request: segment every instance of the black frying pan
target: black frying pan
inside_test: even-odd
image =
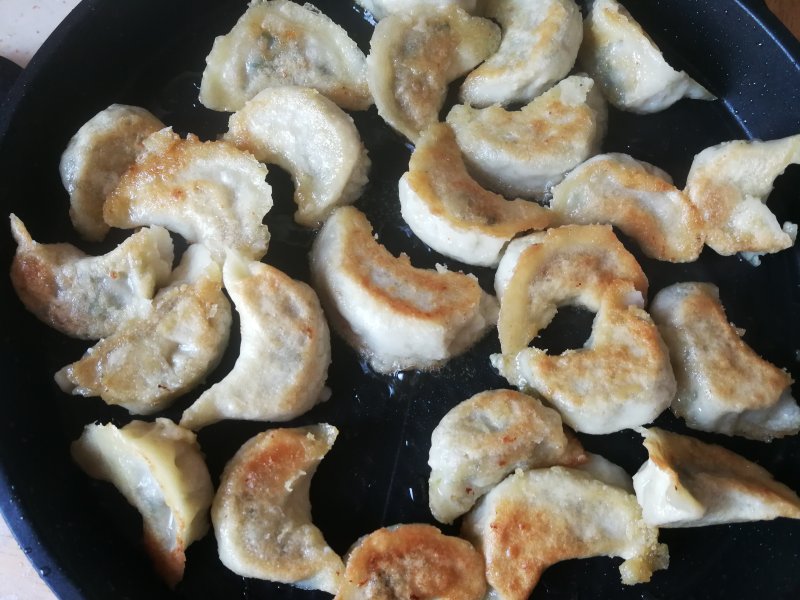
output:
[[[13,531],[43,577],[61,598],[323,598],[327,596],[235,576],[219,563],[212,533],[189,549],[185,581],[173,593],[159,581],[141,549],[139,517],[110,486],[89,480],[70,460],[67,447],[87,423],[99,420],[125,424],[130,416],[97,400],[67,397],[53,384],[52,373],[81,355],[87,344],[66,338],[42,325],[23,309],[4,275],[0,280],[4,312],[0,361],[4,390],[0,404],[0,506]],[[93,253],[105,252],[122,234],[102,245],[83,244],[69,226],[66,195],[58,178],[58,159],[71,135],[92,115],[114,102],[144,105],[181,133],[191,131],[210,139],[225,129],[227,117],[204,109],[196,101],[198,79],[214,36],[228,31],[245,7],[245,0],[85,0],[54,33],[14,86],[0,112],[0,197],[4,215],[13,210],[26,222],[35,238],[44,242],[70,241]],[[683,101],[659,115],[637,117],[612,111],[605,150],[626,152],[665,168],[681,186],[695,152],[724,140],[748,137],[775,138],[800,132],[800,47],[758,0],[631,0],[625,2],[675,65],[690,72],[722,99],[713,103]],[[313,516],[335,550],[343,553],[356,538],[383,525],[432,520],[427,507],[427,457],[431,430],[449,408],[480,390],[505,385],[485,358],[499,346],[491,334],[474,349],[435,373],[388,377],[372,374],[338,338],[334,338],[334,361],[329,380],[334,398],[291,424],[328,421],[340,427],[341,436],[312,483]],[[537,598],[800,598],[800,522],[782,521],[661,532],[672,554],[670,570],[656,573],[650,585],[622,587],[614,559],[571,560],[548,569],[533,596]],[[746,340],[768,359],[800,376],[796,353],[800,342],[800,263],[797,249],[766,257],[759,268],[706,251],[696,265],[668,265],[642,259],[653,292],[679,279],[717,282],[732,321],[747,330]],[[358,206],[366,211],[392,252],[407,251],[416,265],[431,266],[438,261],[462,268],[425,248],[399,220],[395,182],[405,168],[409,150],[371,111],[355,116],[374,164],[370,185]],[[306,252],[313,235],[291,225],[291,188],[287,178],[273,168],[276,207],[267,218],[274,237],[265,260],[304,280],[307,276]],[[700,434],[754,459],[795,490],[800,490],[800,440],[791,438],[767,444]],[[214,479],[241,443],[270,424],[226,422],[208,428],[199,435]],[[647,456],[635,434],[624,432],[608,436],[582,436],[585,445],[634,472]],[[781,220],[800,221],[797,199],[800,171],[794,166],[780,179],[769,203]],[[347,0],[319,2],[367,50],[371,28]],[[550,348],[580,345],[588,334],[586,316],[574,315],[550,327]],[[0,233],[1,264],[9,266],[15,248],[9,233]],[[238,341],[233,335],[230,353],[208,383],[221,379],[234,360]],[[685,433],[682,422],[663,414],[656,423]],[[174,418],[198,395],[194,392],[165,413]],[[470,268],[489,289],[492,271]]]

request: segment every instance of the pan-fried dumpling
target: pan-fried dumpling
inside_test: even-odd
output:
[[[268,170],[250,154],[222,141],[203,142],[191,134],[184,140],[167,127],[144,140],[146,150],[122,177],[118,186],[107,199],[103,209],[106,222],[115,227],[132,228],[144,225],[160,225],[183,236],[188,242],[204,244],[221,265],[229,248],[257,261],[266,253],[270,233],[262,220],[272,206],[272,191],[265,179]]]
[[[729,322],[719,298],[719,289],[711,283],[677,283],[661,290],[651,302],[650,312],[670,350],[672,363],[678,384],[677,393],[671,407],[673,412],[686,420],[688,426],[697,429],[767,441],[773,438],[796,434],[800,429],[800,408],[791,396],[792,377],[787,372],[762,359],[741,339],[739,331]]]
[[[120,177],[144,149],[143,140],[165,126],[148,111],[140,107],[117,104],[112,104],[85,123],[71,139],[61,158],[59,166],[62,182],[70,197],[70,217],[75,228],[85,239],[96,241],[102,240],[110,228],[103,219],[103,204],[108,194],[116,187]]]
[[[481,187],[468,173],[451,128],[447,124],[438,123],[429,127],[418,141],[409,163],[409,171],[402,176],[399,183],[399,195],[402,217],[420,239],[440,253],[469,264],[493,267],[499,262],[501,251],[520,232],[543,229],[551,223],[551,212],[537,203],[519,199],[510,201]]]
[[[618,227],[622,232],[636,240],[646,255],[655,259],[673,262],[692,262],[700,256],[704,241],[704,227],[702,217],[686,195],[674,186],[669,175],[652,165],[634,159],[628,155],[614,153],[593,157],[570,172],[563,182],[553,188],[550,206],[562,223],[590,224],[605,223]]]
[[[334,327],[351,346],[362,352],[376,371],[387,373],[407,369],[427,369],[441,365],[450,358],[465,351],[474,343],[496,322],[497,306],[495,299],[482,290],[475,277],[447,271],[444,267],[432,270],[414,268],[405,254],[396,258],[374,239],[370,224],[364,215],[355,208],[346,206],[338,209],[330,216],[314,241],[311,252],[311,273],[315,288]]]
[[[485,496],[465,519],[461,533],[476,545],[484,555],[490,592],[487,597],[505,600],[526,600],[546,568],[560,561],[598,556],[614,556],[626,559],[619,567],[623,584],[629,585],[649,581],[653,572],[667,567],[669,559],[667,547],[658,543],[658,530],[645,523],[635,496],[617,487],[600,481],[583,471],[558,466],[512,474]]]
[[[27,309],[43,322],[68,335],[84,339],[99,339],[113,334],[123,323],[132,318],[145,316],[152,308],[151,300],[157,289],[166,283],[171,272],[173,257],[172,241],[167,231],[159,227],[145,228],[135,233],[109,253],[101,256],[89,256],[70,244],[41,244],[33,240],[21,220],[12,214],[10,218],[12,233],[18,245],[11,269],[11,280],[18,295]]]
[[[309,495],[310,482],[318,465],[332,446],[339,432],[330,424],[290,429],[275,429],[261,433],[246,442],[226,465],[212,506],[211,513],[220,558],[224,565],[239,575],[290,584],[303,589],[319,589],[335,595],[339,589],[344,567],[342,560],[326,543],[321,532],[312,522]]]
[[[367,86],[365,56],[344,29],[310,3],[300,4],[287,0],[253,0],[246,11],[228,34],[216,38],[211,51],[207,57],[200,88],[200,102],[208,108],[223,111],[238,111],[250,99],[267,87],[291,85],[314,88],[343,108],[350,110],[365,110],[373,103]]]
[[[298,207],[295,218],[298,223],[310,227],[318,227],[336,206],[352,203],[357,199],[366,184],[370,162],[353,119],[331,101],[314,89],[287,86],[267,88],[246,103],[244,107],[229,118],[229,130],[224,139],[251,153],[261,162],[277,164],[291,174],[295,185],[294,199]]]
[[[561,305],[578,305],[597,313],[603,295],[610,283],[618,279],[630,280],[639,292],[646,294],[648,286],[647,278],[635,259],[616,238],[610,226],[596,225],[581,226],[571,225],[549,230],[519,254],[513,266],[513,273],[503,291],[498,324],[498,331],[503,354],[514,354],[525,348],[550,322]]]
[[[642,507],[644,519],[649,525],[661,527],[696,527],[708,525],[775,519],[781,516],[800,520],[800,499],[794,491],[773,479],[772,475],[758,465],[722,447],[653,427],[640,430],[650,457],[633,477],[637,498]]]
[[[223,285],[233,301],[240,318],[241,340],[240,352],[232,371],[222,380],[203,393],[183,414],[181,425],[195,430],[224,418],[271,421],[285,421],[297,417],[328,396],[329,392],[324,385],[331,358],[329,330],[317,296],[308,285],[292,279],[274,267],[255,261],[247,261],[231,252],[223,268]]]
[[[486,106],[497,103],[504,104],[530,101],[567,75],[574,65],[583,36],[581,11],[573,0],[486,0],[485,16],[496,20],[502,28],[503,33],[499,49],[485,63],[469,74],[461,88],[461,97],[464,102],[476,106]]]
[[[774,181],[789,165],[800,163],[800,134],[771,141],[730,141],[705,149],[694,158],[687,180],[686,192],[705,220],[707,245],[721,255],[731,255],[737,252],[758,253],[773,253],[793,246],[797,235],[797,224],[786,222],[781,226],[774,215],[765,204],[767,197],[772,190]]]
[[[514,272],[523,252],[530,246],[544,242],[548,235],[548,231],[540,231],[518,237],[511,241],[505,248],[495,274],[494,287],[498,300],[502,303],[502,299],[509,282]]]
[[[367,58],[368,82],[379,113],[388,124],[413,142],[430,125],[436,122],[447,92],[447,84],[476,66],[497,48],[500,38],[499,27],[487,19],[471,16],[456,6],[450,6],[439,10],[419,8],[409,13],[400,13],[389,16],[378,23],[372,36],[370,52]]]
[[[668,407],[675,395],[676,383],[670,363],[669,353],[648,313],[643,310],[643,298],[630,281],[617,280],[607,286],[593,323],[591,335],[582,349],[566,351],[559,355],[551,355],[539,348],[531,347],[512,354],[492,355],[492,363],[508,381],[523,391],[532,391],[540,395],[560,412],[564,422],[577,431],[594,434],[604,434],[649,423]]]
[[[391,14],[409,12],[423,8],[442,8],[453,5],[459,6],[469,13],[475,12],[477,0],[356,0],[356,2],[369,11],[377,21]]]
[[[579,59],[581,66],[600,84],[607,99],[619,109],[639,113],[652,113],[664,110],[682,98],[714,100],[714,96],[683,71],[678,72],[665,61],[661,52],[652,40],[624,7],[615,0],[590,0],[587,7],[589,12],[584,23],[584,37]]]
[[[166,419],[160,418],[153,422],[133,421],[120,429],[112,424],[94,424],[86,426],[81,437],[70,446],[73,458],[91,477],[111,482],[143,516],[144,544],[162,578],[171,586],[175,586],[183,577],[185,564],[185,550],[193,542],[203,537],[209,529],[208,513],[214,493],[212,482],[199,445],[194,434]]]
[[[342,587],[334,600],[381,600],[420,599],[483,600],[487,588],[482,557],[469,542],[456,537],[444,535],[434,526],[423,524],[404,524],[377,530],[358,540],[348,554]]]
[[[61,369],[54,377],[63,391],[81,396],[100,396],[107,404],[118,404],[135,414],[151,414],[164,408],[180,395],[197,385],[218,363],[227,345],[231,320],[230,306],[222,290],[221,270],[203,246],[193,245],[187,249],[168,286],[159,291],[154,299],[152,310],[144,317],[127,321],[113,334],[101,340],[86,352],[80,360]]]
[[[455,105],[446,118],[453,130],[468,167],[480,182],[508,196],[541,197],[571,169],[597,152],[606,129],[607,113],[605,102],[591,78],[584,76],[570,76],[519,110],[510,111],[496,105],[481,109],[460,105]]]
[[[528,469],[557,465],[576,466],[588,459],[576,437],[567,437],[558,412],[546,407],[536,398],[511,390],[489,390],[475,395],[457,405],[446,414],[432,432],[429,460],[431,471],[429,482],[429,503],[432,514],[439,522],[448,523],[470,510],[477,500],[516,469]]]

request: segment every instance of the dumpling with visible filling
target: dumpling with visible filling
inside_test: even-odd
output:
[[[211,514],[220,559],[223,564],[238,575],[290,584],[303,589],[317,589],[333,594],[338,592],[344,570],[342,559],[325,543],[322,533],[312,522],[309,494],[311,480],[320,462],[330,449],[339,432],[333,425],[322,424],[292,429],[274,429],[259,434],[247,441],[226,464],[212,505]]]
[[[545,569],[558,562],[570,559],[603,556],[621,557],[625,560],[619,567],[623,584],[630,585],[649,581],[653,572],[667,567],[669,559],[667,547],[658,543],[658,530],[645,523],[635,496],[616,486],[607,484],[582,471],[557,466],[512,474],[485,496],[465,519],[461,534],[474,543],[484,555],[490,592],[487,597],[505,600],[527,600]]]
[[[573,0],[486,0],[485,16],[498,22],[503,30],[502,38],[497,52],[490,56],[485,63],[468,75],[461,88],[461,100],[471,105],[484,107],[493,104],[527,103],[567,75],[575,63],[583,35],[581,11]]]
[[[670,350],[672,363],[678,384],[676,396],[671,406],[673,412],[686,420],[688,427],[765,441],[798,433],[800,429],[800,408],[791,395],[792,378],[789,373],[762,359],[741,338],[741,334],[729,321],[720,300],[718,287],[708,283],[684,282],[664,288],[654,297],[649,310]]]
[[[414,268],[406,255],[395,257],[374,239],[370,223],[362,213],[353,207],[341,207],[331,215],[314,241],[311,252],[311,269],[312,281],[333,326],[351,345],[366,357],[373,369],[385,373],[408,369],[429,369],[439,366],[452,357],[467,350],[496,322],[497,304],[494,298],[483,291],[475,277],[448,271],[443,267],[436,270]]]
[[[199,100],[205,107],[222,111],[239,111],[245,103],[267,87],[291,85],[314,88],[343,108],[350,110],[366,110],[373,102],[367,85],[365,56],[344,29],[310,3],[301,4],[286,0],[252,0],[245,12],[228,34],[216,38],[206,63],[201,82]]]
[[[214,493],[212,482],[201,450],[194,434],[166,419],[160,418],[153,422],[133,421],[120,429],[112,424],[94,424],[86,426],[80,438],[71,444],[71,452],[74,459],[91,477],[111,482],[142,515],[144,532],[144,545],[162,578],[173,588],[183,577],[186,559],[185,551],[191,543],[203,537],[209,529],[209,512]]]
[[[268,88],[259,93],[229,119],[229,129],[223,138],[236,146],[252,153],[260,162],[276,164],[290,173],[295,185],[294,200],[298,207],[294,220],[307,227],[318,227],[336,206],[353,203],[366,185],[370,161],[352,118],[331,101],[314,89],[289,86]]]
[[[80,360],[61,369],[54,377],[62,391],[75,395],[99,396],[108,404],[122,406],[134,414],[151,414],[165,408],[176,398],[199,384],[218,363],[228,342],[231,319],[230,305],[223,292],[221,270],[203,246],[193,245],[187,249],[177,269],[173,272],[169,285],[158,292],[153,302],[153,308],[146,316],[126,321],[111,335],[101,340],[86,352]]]
[[[607,99],[619,109],[639,113],[652,113],[664,110],[682,98],[709,100],[716,99],[712,94],[683,71],[677,71],[668,64],[657,46],[625,8],[615,0],[590,0],[587,4],[588,14],[584,23],[584,34],[579,59],[581,66],[600,84]]]
[[[603,295],[592,326],[592,333],[583,348],[552,355],[537,347],[525,348],[516,353],[491,355],[492,363],[508,381],[523,391],[538,393],[560,412],[564,422],[581,433],[604,434],[649,423],[670,406],[676,390],[676,381],[671,368],[669,352],[649,314],[643,310],[643,298],[630,281],[617,280],[608,285]]]
[[[781,226],[766,204],[766,200],[773,188],[774,180],[791,164],[800,164],[800,134],[790,137],[769,141],[730,141],[705,149],[694,158],[687,180],[686,192],[705,220],[706,243],[719,254],[730,255],[740,252],[763,254],[778,252],[792,246],[797,238],[797,224],[786,222]]]
[[[510,197],[516,196],[542,198],[551,186],[559,182],[568,171],[599,151],[606,127],[607,113],[605,102],[592,78],[576,75],[563,80],[519,110],[511,111],[495,105],[480,109],[464,105],[453,106],[446,119],[453,130],[470,172],[483,184]]]
[[[403,524],[377,530],[359,539],[348,554],[342,586],[335,600],[383,600],[416,599],[483,600],[487,588],[482,557],[469,542],[456,537],[444,535],[435,527],[425,524]]]
[[[487,19],[471,16],[457,6],[450,6],[437,10],[433,8],[420,8],[408,13],[398,13],[381,20],[375,28],[367,61],[369,87],[373,95],[379,114],[393,128],[414,142],[427,127],[436,122],[447,92],[447,84],[476,66],[497,48],[500,38],[499,27]]]
[[[376,20],[380,20],[391,14],[409,12],[422,8],[441,8],[453,5],[459,6],[469,13],[475,12],[477,0],[356,0],[356,2],[371,13]]]
[[[86,240],[101,241],[110,229],[103,219],[103,205],[108,194],[116,187],[120,177],[144,149],[143,140],[164,127],[163,123],[144,108],[119,104],[112,104],[85,123],[71,139],[61,158],[59,168],[62,182],[70,197],[70,217],[75,228]]]
[[[172,268],[173,246],[169,233],[161,227],[144,228],[130,236],[113,250],[103,256],[89,256],[70,244],[41,244],[32,239],[22,221],[12,214],[10,218],[12,233],[18,245],[11,269],[11,281],[19,297],[28,310],[43,322],[72,337],[95,340],[112,335],[125,321],[146,316],[152,308],[152,299],[157,290],[168,281]]]
[[[516,469],[529,469],[556,465],[577,466],[588,460],[579,441],[565,431],[559,414],[554,410],[546,407],[536,398],[511,390],[492,390],[479,393],[455,406],[445,415],[432,432],[429,459],[431,470],[429,481],[429,502],[432,514],[440,522],[451,523],[459,516],[469,511],[477,500]]]
[[[547,230],[544,234],[535,234],[531,244],[521,243],[522,247],[502,261],[498,273],[506,277],[508,272],[513,273],[504,284],[498,323],[498,331],[503,354],[514,354],[525,348],[554,318],[560,305],[576,305],[597,312],[603,295],[611,282],[622,279],[633,282],[635,289],[645,295],[648,288],[647,278],[636,260],[617,239],[610,226],[598,225],[577,226],[571,225]]]
[[[660,527],[689,527],[774,519],[780,517],[800,519],[800,499],[794,491],[774,479],[765,469],[737,454],[717,445],[704,443],[696,439],[653,427],[648,429],[639,429],[650,456],[633,478],[637,499],[642,507],[645,523]]]
[[[205,392],[184,412],[180,425],[196,430],[224,418],[269,421],[287,421],[300,415],[331,394],[324,386],[331,357],[329,330],[317,296],[308,285],[292,279],[274,267],[255,261],[247,261],[231,252],[224,264],[223,283],[240,317],[241,341],[239,355],[231,372]]]
[[[219,264],[223,264],[228,248],[255,260],[262,258],[267,250],[269,231],[261,222],[272,206],[272,189],[265,179],[268,170],[250,154],[222,141],[203,142],[191,134],[184,140],[167,127],[144,140],[145,150],[121,178],[118,186],[107,199],[103,209],[106,222],[114,227],[125,228],[152,225],[160,225],[183,236],[188,242],[205,244]]]
[[[402,217],[420,239],[436,251],[469,264],[494,267],[499,261],[502,250],[517,234],[531,230],[542,230],[551,223],[551,211],[536,203],[520,199],[508,200],[483,188],[467,172],[451,128],[445,124],[437,123],[427,129],[418,142],[409,162],[409,171],[401,177],[398,188]]]
[[[668,174],[651,164],[639,161],[625,154],[612,153],[593,157],[570,172],[562,182],[553,188],[550,206],[561,223],[591,224],[600,223],[611,224],[636,241],[648,257],[673,262],[692,262],[699,258],[705,240],[703,219],[685,194],[674,186]]]

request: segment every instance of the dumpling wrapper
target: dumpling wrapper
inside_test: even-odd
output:
[[[286,0],[252,0],[245,12],[228,34],[216,38],[211,51],[206,60],[207,65],[202,76],[199,100],[205,107],[221,111],[238,111],[252,98],[267,87],[292,85],[316,89],[343,108],[350,110],[366,110],[373,102],[367,85],[365,56],[344,29],[310,3],[301,4]]]
[[[758,465],[718,445],[708,444],[696,439],[653,427],[640,430],[650,457],[633,477],[638,502],[642,507],[644,520],[652,526],[665,527],[696,527],[708,525],[775,519],[781,516],[800,520],[800,499],[794,491],[773,479],[772,475]]]
[[[720,300],[718,288],[712,284],[688,282],[665,287],[654,297],[649,310],[670,350],[671,360],[678,384],[676,396],[670,408],[676,415],[685,419],[688,426],[697,429],[765,441],[798,433],[800,429],[800,409],[791,395],[792,378],[790,374],[758,356],[741,338],[741,334],[729,321]]]
[[[226,465],[212,505],[211,514],[220,559],[224,565],[238,575],[289,584],[304,589],[318,589],[335,595],[339,589],[344,568],[342,560],[326,543],[321,532],[312,522],[309,494],[311,479],[318,465],[332,446],[339,432],[330,424],[291,429],[274,429],[259,434],[247,441]]]
[[[415,599],[483,600],[487,588],[482,557],[469,542],[456,537],[444,535],[435,527],[425,524],[403,524],[377,530],[359,539],[348,553],[344,579],[335,600],[382,600]]]
[[[32,239],[21,220],[12,214],[10,218],[12,234],[18,245],[11,268],[11,281],[20,299],[29,311],[46,324],[72,337],[94,340],[111,335],[129,319],[145,317],[152,309],[152,299],[157,290],[167,282],[171,273],[173,258],[173,245],[168,232],[160,227],[144,228],[132,235],[107,254],[99,256],[89,256],[70,244],[41,244]]]
[[[119,104],[112,104],[85,123],[71,139],[61,158],[59,168],[62,182],[70,197],[70,217],[74,227],[86,240],[101,241],[106,235],[110,226],[103,220],[103,205],[107,196],[117,185],[120,177],[144,149],[143,140],[164,127],[163,123],[144,108]]]
[[[398,13],[381,20],[375,28],[367,61],[367,79],[380,116],[393,128],[414,142],[427,127],[437,121],[447,93],[447,84],[475,67],[497,48],[500,40],[499,27],[487,19],[471,16],[455,5],[440,10],[419,8],[409,13]]]
[[[223,139],[242,149],[251,152],[260,162],[276,164],[290,173],[295,185],[294,200],[298,207],[294,221],[308,227],[318,227],[335,207],[352,203],[357,199],[366,184],[370,161],[352,118],[331,101],[312,88],[288,87],[269,87],[259,93],[230,118],[228,131]]]
[[[461,88],[461,98],[463,102],[475,106],[483,107],[498,103],[506,105],[517,102],[528,103],[567,75],[573,67],[578,53],[583,35],[582,19],[579,6],[572,0],[486,0],[485,16],[498,22],[503,31],[499,49],[480,66],[468,75]]]
[[[451,128],[445,124],[437,123],[428,128],[419,140],[411,157],[408,171],[401,177],[398,188],[402,217],[420,239],[432,248],[442,254],[469,264],[485,266],[496,266],[504,247],[519,233],[543,229],[551,223],[552,217],[550,211],[537,203],[519,199],[509,200],[482,187],[468,174]]]
[[[502,354],[514,354],[524,349],[554,318],[560,305],[578,305],[597,313],[603,295],[611,282],[621,279],[633,282],[635,288],[645,296],[648,286],[647,278],[635,259],[616,238],[610,226],[602,225],[571,225],[547,230],[542,234],[534,234],[531,245],[515,246],[519,249],[502,260],[497,273],[505,278],[510,271],[511,277],[501,282],[502,298],[498,322],[498,329]]]
[[[241,343],[239,354],[232,371],[206,391],[182,414],[181,425],[196,430],[225,418],[266,421],[287,421],[299,416],[330,395],[330,391],[324,386],[331,357],[329,330],[317,296],[309,286],[286,275],[274,267],[255,261],[247,261],[231,252],[223,267],[223,283],[240,317]]]
[[[588,15],[584,22],[584,34],[579,59],[580,65],[598,82],[610,103],[622,110],[646,114],[664,110],[682,98],[706,100],[716,100],[715,96],[694,80],[683,71],[678,72],[669,65],[656,45],[625,8],[615,0],[591,0],[587,3]]]
[[[649,423],[670,406],[676,390],[676,383],[670,363],[669,352],[649,314],[643,310],[643,298],[630,281],[617,280],[609,285],[603,295],[592,326],[592,333],[583,348],[552,355],[537,347],[525,348],[516,353],[491,355],[492,364],[511,383],[523,391],[537,393],[560,412],[564,422],[577,431],[592,434],[605,434]]]
[[[699,212],[684,193],[676,188],[668,174],[649,163],[642,162],[624,154],[613,153],[595,156],[577,167],[567,175],[563,182],[553,188],[550,206],[561,223],[590,224],[604,223],[613,225],[635,240],[647,256],[663,261],[678,262],[691,262],[698,259],[704,244],[704,222]]]
[[[261,221],[272,206],[272,189],[265,179],[268,170],[250,154],[222,141],[202,142],[190,133],[184,141],[168,127],[148,137],[144,142],[146,150],[121,178],[118,186],[107,199],[103,209],[106,222],[114,227],[127,228],[151,225],[159,225],[179,234],[191,243],[202,243],[210,250],[214,259],[221,265],[229,248],[255,260],[262,258],[267,250],[269,231]]]
[[[707,245],[721,255],[730,255],[740,252],[761,254],[778,252],[792,246],[797,238],[797,224],[786,222],[781,226],[765,203],[773,188],[774,180],[791,164],[800,164],[800,134],[773,141],[730,141],[705,149],[694,158],[688,177],[685,191],[705,220]]]
[[[370,12],[376,20],[380,20],[391,14],[401,13],[405,13],[420,9],[431,8],[444,8],[450,6],[459,6],[467,12],[472,13],[475,11],[478,0],[356,0],[357,3]]]
[[[433,429],[428,463],[431,468],[429,483],[429,503],[432,514],[440,522],[449,523],[470,510],[477,500],[516,469],[529,469],[556,465],[577,466],[588,460],[578,439],[565,431],[560,416],[555,410],[546,407],[536,398],[511,390],[490,390],[475,395],[452,408]]]
[[[121,428],[108,424],[87,425],[79,439],[72,443],[71,452],[74,459],[85,472],[94,478],[111,482],[142,515],[144,531],[144,545],[162,578],[173,588],[183,577],[186,559],[185,551],[191,543],[203,537],[209,529],[209,510],[214,493],[212,482],[200,447],[193,433],[176,425],[168,419],[160,418],[153,422],[133,421]]]
[[[311,273],[313,283],[332,325],[352,347],[362,353],[376,372],[388,373],[408,369],[430,369],[467,350],[496,322],[497,304],[494,298],[483,291],[474,276],[447,271],[443,266],[435,270],[414,268],[406,255],[395,257],[374,239],[371,226],[364,214],[352,207],[341,207],[331,215],[314,241],[311,252]]]
[[[219,362],[228,342],[231,319],[230,305],[223,292],[220,269],[203,246],[193,245],[187,249],[168,286],[159,291],[153,302],[153,309],[144,317],[127,321],[113,334],[101,340],[86,352],[80,360],[56,372],[55,379],[63,392],[85,396],[100,396],[107,404],[124,406],[130,413],[146,415],[162,410],[176,398],[201,382]]]
[[[653,572],[667,567],[669,559],[667,547],[658,543],[658,530],[645,523],[635,496],[618,487],[600,481],[583,471],[556,466],[512,474],[485,496],[465,519],[462,528],[462,535],[475,544],[485,557],[490,600],[527,600],[546,568],[560,561],[598,556],[614,556],[626,559],[619,567],[623,584],[630,585],[649,581]]]
[[[445,118],[452,128],[469,170],[482,184],[509,197],[540,198],[571,169],[598,152],[606,129],[607,109],[599,89],[590,77],[575,75],[563,80],[518,110],[511,111],[495,105],[480,109],[456,104]]]

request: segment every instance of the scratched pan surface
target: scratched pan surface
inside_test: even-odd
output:
[[[186,577],[174,592],[161,585],[140,548],[140,517],[108,485],[89,480],[71,463],[67,448],[86,424],[98,420],[125,424],[131,417],[94,399],[71,398],[58,391],[51,374],[83,353],[87,344],[66,338],[39,323],[20,306],[5,275],[0,278],[2,304],[0,423],[0,503],[7,520],[40,572],[60,597],[69,599],[146,598],[323,598],[327,596],[235,576],[218,561],[213,533],[189,548]],[[228,31],[244,9],[245,1],[193,0],[86,1],[70,16],[39,53],[12,90],[0,117],[0,199],[3,215],[14,210],[41,242],[70,241],[93,253],[105,252],[123,233],[104,245],[83,244],[69,227],[67,197],[58,178],[58,159],[71,135],[91,116],[114,101],[145,106],[182,134],[192,131],[209,140],[225,130],[227,116],[206,110],[196,100],[200,74],[214,37]],[[335,550],[343,554],[358,537],[381,526],[404,522],[433,522],[427,507],[427,457],[432,429],[447,410],[478,391],[505,385],[488,364],[487,355],[499,348],[493,332],[471,351],[434,373],[388,377],[374,374],[335,336],[329,382],[334,396],[291,425],[327,421],[339,427],[341,435],[312,482],[313,517]],[[682,186],[693,155],[707,146],[738,137],[774,138],[800,132],[800,47],[757,0],[640,0],[626,3],[677,67],[686,69],[721,98],[713,103],[685,101],[658,115],[639,117],[612,111],[605,150],[627,152],[665,168]],[[534,593],[534,598],[800,598],[800,522],[781,521],[661,532],[672,556],[670,569],[656,574],[650,584],[626,588],[619,583],[618,560],[602,558],[565,562],[548,570]],[[800,378],[797,355],[800,339],[800,263],[795,249],[765,258],[760,268],[706,251],[696,265],[671,265],[642,260],[654,291],[679,280],[706,280],[718,283],[731,320],[747,330],[745,339],[767,358]],[[369,215],[382,242],[394,253],[406,251],[418,267],[440,262],[476,273],[489,290],[493,273],[460,265],[426,249],[400,221],[395,182],[405,168],[410,149],[383,124],[373,109],[354,115],[373,161],[371,181],[358,205]],[[292,225],[289,178],[273,169],[276,207],[266,218],[273,235],[266,261],[301,279],[308,279],[307,251],[314,234]],[[766,444],[701,434],[758,462],[795,490],[800,490],[800,444],[796,438]],[[199,436],[214,480],[242,442],[270,425],[226,421],[203,430]],[[635,434],[624,432],[608,436],[581,436],[585,444],[634,472],[647,456]],[[778,183],[769,203],[781,220],[800,221],[800,170],[791,167]],[[578,347],[588,337],[588,316],[569,312],[546,332],[548,348]],[[318,3],[367,51],[372,27],[348,0]],[[15,250],[9,234],[0,228],[0,262],[6,270]],[[220,379],[234,362],[239,338],[234,334],[228,354],[208,383]],[[164,414],[174,418],[198,395],[196,390]],[[664,414],[657,424],[685,432],[680,422]]]

